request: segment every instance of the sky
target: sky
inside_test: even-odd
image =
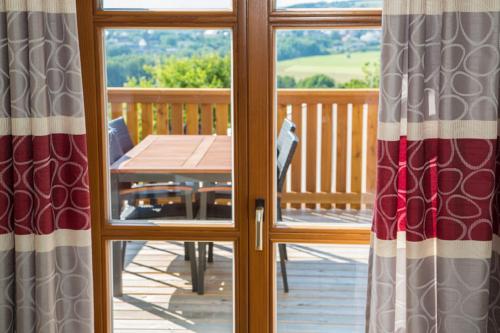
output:
[[[278,7],[283,6],[289,6],[299,4],[313,3],[324,2],[342,2],[346,0],[277,0],[277,5]]]
[[[128,8],[132,9],[134,8],[141,9],[145,8],[156,9],[214,9],[218,10],[230,8],[232,0],[102,0],[105,8]],[[322,1],[320,0],[277,0],[278,4],[278,7],[287,6],[304,3],[314,3]],[[336,0],[339,1],[343,0]]]
[[[227,9],[231,7],[232,0],[103,0],[103,8],[139,8],[162,9]]]

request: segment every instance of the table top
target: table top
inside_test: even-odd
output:
[[[149,173],[162,174],[194,174],[213,173],[224,174],[231,173],[232,167],[232,145],[230,136],[196,135],[149,135],[121,158],[111,165],[111,173],[115,173],[119,174],[123,173],[130,174],[138,173],[143,174]]]

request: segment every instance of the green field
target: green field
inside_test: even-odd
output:
[[[364,52],[351,53],[349,58],[347,54],[339,54],[319,56],[303,57],[279,62],[277,68],[278,75],[283,76],[287,75],[299,80],[317,74],[324,74],[331,77],[337,82],[346,82],[353,78],[363,78],[362,66],[367,62],[379,62],[380,58],[380,51],[370,51]]]

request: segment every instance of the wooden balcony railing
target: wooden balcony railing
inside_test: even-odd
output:
[[[350,208],[359,209],[363,205],[372,203],[375,186],[376,160],[376,144],[378,101],[378,89],[280,89],[278,93],[278,125],[287,117],[297,125],[297,131],[300,141],[289,172],[286,189],[282,195],[282,203],[297,207],[305,206],[313,208],[319,205],[324,208]],[[231,92],[227,89],[175,89],[111,88],[107,91],[111,117],[124,116],[134,141],[138,141],[150,134],[207,134],[230,135],[231,114],[230,109]]]

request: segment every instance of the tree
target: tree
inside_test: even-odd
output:
[[[317,74],[310,77],[304,79],[298,82],[297,87],[300,88],[332,88],[336,87],[336,84],[334,80],[330,77],[326,75],[322,74]]]
[[[150,79],[152,78],[144,69],[145,66],[154,64],[155,60],[153,57],[150,57],[138,55],[121,55],[119,56],[111,57],[107,59],[106,69],[107,73],[107,85],[110,87],[122,87],[127,80],[131,77]]]
[[[182,58],[190,58],[197,55],[216,54],[222,57],[231,56],[231,32],[226,29],[205,30],[201,29],[105,29],[105,45],[108,86],[123,86],[127,84],[128,78],[134,78],[136,84],[154,85],[151,73],[145,71],[145,65],[156,67],[159,62],[164,63],[169,57]],[[288,30],[278,31],[276,44],[278,61],[295,58],[333,54],[341,54],[380,50],[381,31],[377,30]],[[364,3],[380,0],[358,0]],[[375,85],[375,81],[371,80],[371,86]]]
[[[277,57],[278,61],[316,55],[323,55],[330,54],[334,38],[332,39],[332,35],[328,32],[320,30],[291,30],[289,31],[286,30],[278,32],[277,36]]]
[[[296,88],[297,84],[297,83],[294,77],[290,76],[278,76],[277,81],[277,87],[280,88]]]
[[[373,62],[368,62],[364,64],[362,70],[365,76],[365,81],[370,88],[378,88],[380,83],[380,63],[379,61],[375,61]]]
[[[131,72],[141,74],[129,76],[126,86],[133,87],[191,88],[229,88],[231,83],[231,61],[229,55],[223,57],[215,53],[207,55],[198,55],[182,58],[170,57],[151,65],[144,65],[142,69],[136,65],[123,70],[126,74]],[[303,88],[307,89],[322,88],[378,88],[380,81],[380,63],[375,61],[366,63],[361,67],[364,77],[352,79],[348,82],[338,83],[332,78],[324,74],[318,74],[299,80],[291,76],[278,76],[277,81],[278,88]],[[141,58],[131,57],[130,61],[139,62],[145,60]],[[116,64],[118,66],[128,66],[126,61]]]
[[[125,85],[131,87],[152,87],[175,88],[230,88],[231,84],[231,61],[229,55],[222,57],[217,54],[210,54],[206,55],[197,55],[187,58],[180,58],[170,57],[153,66],[147,65],[143,68],[149,77],[145,76],[141,77],[130,77]]]
[[[364,74],[364,79],[353,79],[340,85],[343,88],[378,88],[380,83],[380,62],[374,61],[376,62],[367,62],[362,66],[362,70]]]

